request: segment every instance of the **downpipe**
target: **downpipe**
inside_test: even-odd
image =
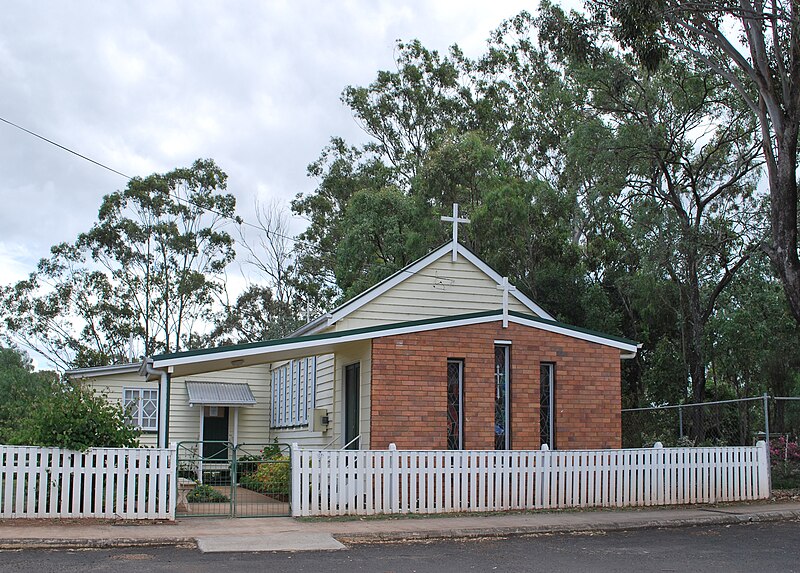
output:
[[[154,376],[158,376],[160,380],[159,385],[159,401],[158,424],[158,448],[166,448],[167,411],[168,391],[168,371],[156,369],[152,366],[153,362],[152,358],[144,357],[139,374],[146,377]]]

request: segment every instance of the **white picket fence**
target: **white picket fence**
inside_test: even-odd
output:
[[[769,460],[766,443],[760,442],[752,447],[670,448],[570,451],[348,451],[301,450],[294,444],[292,455],[292,512],[294,516],[464,512],[581,507],[611,507],[663,505],[763,499],[770,496]]]
[[[174,519],[176,500],[176,449],[128,448],[94,448],[84,452],[53,448],[0,445],[0,518],[40,518],[91,517],[133,519]]]

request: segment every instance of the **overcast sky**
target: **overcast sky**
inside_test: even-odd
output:
[[[339,96],[344,86],[370,84],[379,69],[393,68],[395,39],[420,39],[426,47],[442,50],[456,42],[472,57],[482,53],[489,33],[504,19],[536,6],[532,1],[502,0],[490,1],[251,1],[37,2],[4,0],[0,31],[0,116],[130,175],[146,175],[188,165],[196,158],[213,158],[229,176],[229,191],[236,195],[241,215],[251,220],[254,199],[288,201],[298,193],[313,191],[316,183],[306,176],[306,168],[334,134],[356,143],[364,138]],[[125,186],[126,180],[0,122],[0,285],[24,278],[54,243],[73,240],[94,223],[102,196]]]

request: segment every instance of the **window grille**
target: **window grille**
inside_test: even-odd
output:
[[[133,388],[123,389],[123,406],[127,414],[127,418],[129,422],[144,431],[157,431],[158,427],[158,389]]]
[[[314,407],[316,380],[316,357],[309,357],[297,360],[293,360],[273,369],[271,375],[271,427],[287,427],[308,425],[310,413]]]
[[[463,376],[464,364],[462,360],[449,359],[447,363],[448,368],[447,381],[447,449],[452,450],[463,449],[463,412],[462,408],[463,398]]]
[[[499,450],[510,449],[509,397],[510,367],[510,346],[495,346],[495,449]]]
[[[555,422],[555,380],[554,373],[555,365],[551,363],[542,363],[540,366],[540,444],[548,444],[550,449],[556,449]]]

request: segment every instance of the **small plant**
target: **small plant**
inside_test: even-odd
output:
[[[291,476],[289,458],[288,456],[279,456],[259,463],[255,471],[242,477],[240,483],[244,487],[263,494],[286,496],[289,492],[290,482]]]
[[[281,447],[276,438],[274,442],[266,446],[256,454],[251,454],[241,455],[237,457],[237,482],[241,485],[253,489],[247,484],[253,482],[249,478],[256,472],[261,464],[266,461],[276,460],[281,458]]]
[[[191,503],[222,503],[230,501],[229,497],[226,496],[209,485],[205,484],[199,484],[187,494],[187,501]]]
[[[785,436],[781,436],[770,441],[770,456],[772,468],[772,486],[776,489],[791,489],[800,488],[800,446],[797,441],[791,441]]]
[[[770,454],[773,465],[782,461],[785,462],[800,462],[800,446],[797,441],[789,441],[786,436],[781,436],[770,441]]]

